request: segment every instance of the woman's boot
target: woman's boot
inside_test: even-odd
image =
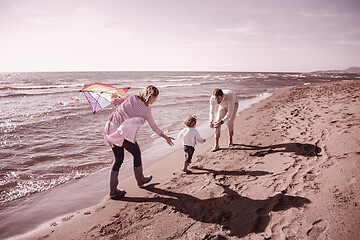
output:
[[[137,183],[139,187],[143,187],[143,185],[151,181],[152,180],[152,176],[151,175],[147,177],[144,177],[143,173],[143,169],[142,166],[138,166],[140,167],[134,167],[134,171],[135,177],[137,181]]]
[[[119,172],[117,171],[111,171],[110,180],[110,198],[112,199],[118,197],[123,197],[126,193],[126,191],[117,189],[118,182],[118,178]]]

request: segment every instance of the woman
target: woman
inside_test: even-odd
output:
[[[110,198],[120,197],[126,195],[126,191],[117,189],[119,171],[124,159],[124,149],[125,149],[132,154],[134,163],[134,172],[139,188],[151,181],[152,176],[144,177],[143,172],[140,147],[136,141],[136,136],[137,132],[144,122],[147,121],[152,130],[158,135],[164,138],[169,145],[172,146],[174,138],[167,136],[156,124],[153,119],[150,106],[156,101],[159,91],[155,86],[150,85],[145,88],[137,95],[128,95],[122,98],[117,98],[116,94],[112,94],[112,104],[116,106],[116,108],[107,121],[104,132],[104,137],[105,143],[111,147],[116,158],[111,170],[110,181]]]

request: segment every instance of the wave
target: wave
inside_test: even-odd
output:
[[[194,105],[194,101],[195,102],[199,105],[203,105],[205,103],[209,102],[210,96],[211,95],[200,95],[192,98],[190,97],[174,97],[171,102],[172,103],[162,103],[160,102],[153,106],[153,108],[167,108],[172,109],[173,106],[177,106],[182,105],[190,106]],[[244,100],[260,97],[270,93],[263,93],[261,94],[243,95],[239,95],[237,96],[239,101]]]
[[[48,95],[52,95],[57,93],[51,92],[44,92],[38,93],[30,92],[28,93],[4,93],[4,95],[0,94],[0,98],[7,98],[22,97],[33,96]]]
[[[73,88],[71,87],[81,88],[85,85],[82,84],[63,84],[59,85],[48,85],[30,86],[6,86],[0,87],[0,91],[5,90],[30,90],[47,89],[51,89],[68,88]]]
[[[45,180],[27,180],[20,182],[17,180],[17,184],[15,188],[10,188],[9,191],[2,191],[0,195],[0,205],[9,202],[31,195],[31,194],[43,192],[50,189],[70,181],[72,180],[81,178],[89,175],[90,173],[87,171],[72,171],[72,172],[62,175],[57,178],[53,178]],[[10,186],[14,184],[11,182],[6,182],[3,186]]]
[[[191,82],[197,80],[204,80],[202,77],[200,78],[195,78],[197,79],[191,78],[192,79],[186,78],[170,79],[162,80],[165,82]]]
[[[84,162],[77,164],[72,164],[70,163],[62,165],[57,164],[46,168],[39,168],[30,172],[28,170],[24,172],[20,172],[12,170],[1,179],[0,184],[1,193],[0,196],[0,205],[21,198],[26,197],[32,194],[39,193],[45,191],[73,180],[82,178],[97,170],[101,169],[110,164],[109,162]],[[32,159],[33,163],[32,165],[45,161],[50,161],[55,157],[52,155],[44,154]],[[63,157],[70,159],[77,159],[80,153],[73,153],[71,154],[67,154]],[[86,155],[85,150],[82,154]]]
[[[18,97],[39,96],[46,95],[46,96],[51,95],[70,94],[70,92],[72,96],[77,95],[79,95],[79,92],[75,90],[69,90],[71,89],[59,91],[47,91],[43,89],[42,90],[36,89],[39,91],[26,91],[22,90],[12,91],[0,91],[0,98],[13,98]]]
[[[161,88],[168,88],[185,87],[193,87],[204,86],[218,84],[218,82],[214,81],[205,81],[201,82],[189,83],[171,84],[165,84],[156,86],[156,87]]]
[[[46,131],[48,125],[50,129],[52,124],[61,122],[65,120],[71,120],[76,121],[77,119],[81,119],[86,116],[91,115],[91,109],[77,108],[70,108],[64,109],[54,108],[50,111],[45,110],[41,112],[37,112],[33,114],[34,118],[30,118],[30,116],[26,115],[19,116],[18,118],[10,120],[6,120],[5,122],[0,124],[0,133],[7,134],[15,134],[20,132],[24,134],[28,132],[30,133],[36,129],[43,124],[42,129]]]
[[[172,103],[168,103],[164,104],[158,103],[151,108],[168,108],[169,106],[170,110],[173,106],[185,105],[189,105],[194,103],[195,100],[198,104],[205,102],[207,102],[209,101],[208,97],[207,99],[200,99],[196,98],[196,99],[191,98],[189,99],[182,99],[186,101],[184,101],[178,102],[180,101],[173,101]]]
[[[179,87],[184,87],[199,86],[203,84],[201,83],[190,83],[188,84],[176,84],[160,85],[156,87],[160,88],[164,88]]]

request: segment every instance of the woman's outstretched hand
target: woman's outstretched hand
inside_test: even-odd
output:
[[[170,146],[173,146],[174,144],[172,140],[174,140],[174,138],[172,137],[170,137],[164,134],[160,135],[165,139]]]

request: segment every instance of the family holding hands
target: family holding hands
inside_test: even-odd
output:
[[[145,88],[137,95],[128,95],[118,99],[117,94],[112,94],[112,104],[117,107],[110,116],[105,126],[104,133],[104,140],[107,145],[111,147],[114,154],[115,160],[111,169],[110,180],[110,198],[116,198],[124,196],[126,192],[117,188],[119,171],[124,159],[124,148],[133,155],[134,173],[138,186],[141,187],[152,180],[152,176],[144,176],[142,165],[141,152],[136,137],[138,131],[145,121],[147,121],[151,129],[159,136],[163,137],[170,146],[174,145],[174,138],[166,135],[156,124],[152,116],[150,105],[156,101],[160,91],[154,85],[150,85]],[[210,99],[210,127],[214,128],[215,136],[215,144],[212,151],[219,151],[219,142],[221,130],[221,125],[226,122],[229,133],[229,146],[233,145],[234,121],[238,108],[238,102],[236,94],[229,90],[215,89]],[[195,129],[197,120],[196,116],[190,115],[185,121],[185,128],[181,130],[177,137],[183,141],[185,156],[183,172],[190,173],[188,168],[195,150],[195,143],[204,143],[205,139],[201,138],[199,132]],[[220,105],[216,118],[214,118],[216,103]]]

